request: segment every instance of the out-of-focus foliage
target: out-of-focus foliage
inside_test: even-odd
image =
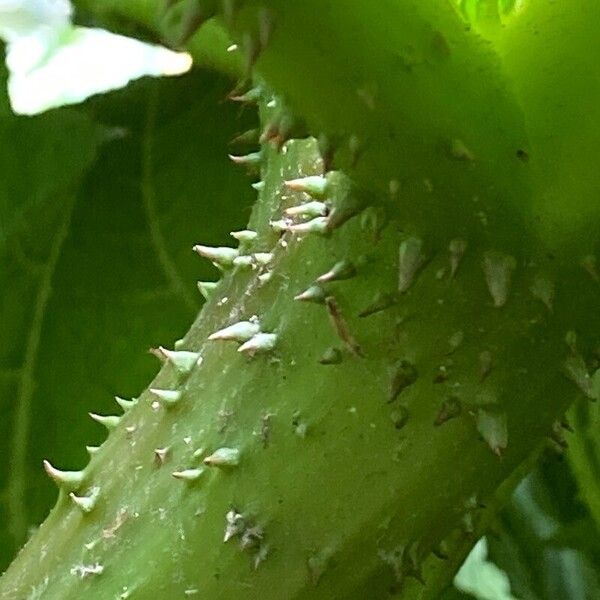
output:
[[[172,346],[178,334],[183,334],[202,302],[194,280],[215,278],[215,269],[200,262],[190,249],[195,242],[226,243],[229,231],[245,224],[254,193],[244,175],[231,168],[226,155],[230,138],[246,127],[251,116],[219,101],[227,94],[229,82],[205,73],[195,73],[179,80],[143,81],[121,92],[93,101],[78,109],[58,110],[32,118],[16,117],[9,112],[3,78],[0,111],[0,455],[5,457],[0,467],[0,570],[5,567],[28,533],[45,516],[56,496],[40,465],[44,457],[67,469],[82,466],[87,460],[85,445],[97,444],[106,436],[99,426],[85,417],[85,412],[114,412],[114,394],[128,397],[140,392],[157,368],[157,360],[146,352],[150,346]]]
[[[479,600],[516,600],[510,590],[510,582],[506,574],[493,563],[487,560],[488,548],[487,540],[484,536],[477,543],[463,564],[454,581],[455,586],[461,590],[470,593]]]
[[[600,596],[600,578],[598,570],[600,563],[600,537],[596,526],[585,505],[578,500],[578,491],[567,461],[550,460],[542,464],[523,481],[513,495],[511,502],[501,514],[492,534],[488,536],[491,560],[508,573],[514,594],[522,600],[554,600],[560,598],[576,600],[593,600]]]

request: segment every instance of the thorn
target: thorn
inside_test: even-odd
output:
[[[200,4],[190,4],[184,12],[181,22],[181,29],[177,38],[176,45],[180,47],[186,44],[189,40],[208,18],[212,17],[212,11],[204,9]]]
[[[348,144],[350,155],[350,162],[352,167],[354,167],[358,161],[362,150],[362,144],[360,140],[357,135],[354,134],[349,137]]]
[[[464,239],[457,238],[450,241],[449,245],[450,261],[450,277],[454,278],[457,272],[468,245]]]
[[[281,134],[279,130],[279,121],[270,121],[266,126],[262,132],[258,141],[262,144],[269,142],[273,143],[277,149],[280,149],[283,144],[283,139]]]
[[[476,413],[476,423],[477,429],[490,448],[498,457],[502,457],[506,449],[508,440],[507,422],[506,413],[495,410],[479,408]]]
[[[171,351],[161,346],[159,346],[158,350],[162,356],[174,366],[181,374],[187,374],[191,372],[195,366],[201,365],[202,359],[200,353],[182,350],[176,351]]]
[[[438,546],[432,549],[432,554],[441,560],[449,560],[449,554],[446,541],[441,541]]]
[[[287,219],[279,219],[281,220],[271,221],[268,223],[275,233],[281,233],[287,231],[289,227],[292,223],[292,221]]]
[[[330,230],[334,230],[340,227],[350,219],[364,210],[367,204],[367,198],[363,195],[357,194],[348,178],[340,172],[332,172],[329,177],[333,191],[332,195],[333,201],[333,205],[330,211],[328,226]]]
[[[84,513],[89,513],[95,508],[99,494],[100,488],[94,487],[88,496],[76,496],[73,492],[69,493],[69,496],[75,505]]]
[[[366,308],[357,315],[362,318],[367,317],[387,309],[396,304],[399,299],[397,293],[378,293],[373,302]]]
[[[137,404],[137,399],[128,400],[118,396],[113,397],[117,403],[122,409],[124,412],[128,412],[131,408]]]
[[[346,321],[343,316],[335,298],[332,296],[325,297],[325,302],[333,325],[338,335],[350,352],[356,356],[363,357],[364,355],[360,346],[352,334]]]
[[[418,378],[418,372],[415,366],[410,362],[406,360],[401,360],[394,367],[388,397],[388,403],[394,402],[402,392],[404,390],[415,383]]]
[[[529,289],[533,296],[542,302],[551,313],[552,311],[555,292],[555,288],[554,283],[544,276],[542,275],[537,275],[534,279]]]
[[[475,156],[467,147],[462,140],[458,139],[454,139],[451,143],[449,150],[451,159],[452,158],[459,161],[471,162],[475,160]]]
[[[170,447],[164,447],[160,448],[156,448],[154,451],[155,463],[159,466],[164,465],[167,460],[168,456],[170,452]]]
[[[597,391],[594,389],[593,380],[588,371],[587,365],[583,359],[579,354],[568,355],[563,364],[563,369],[566,376],[577,385],[577,386],[584,395],[591,400],[597,400]]]
[[[320,286],[316,285],[312,285],[303,292],[295,296],[293,300],[299,301],[312,302],[320,304],[324,304],[326,295],[325,290]]]
[[[239,255],[239,251],[236,249],[228,247],[212,247],[201,245],[195,245],[192,250],[203,257],[208,259],[218,268],[224,270],[232,267],[234,259]]]
[[[311,233],[324,234],[329,232],[328,223],[328,217],[316,217],[307,222],[288,225],[286,230],[295,234]]]
[[[236,136],[230,141],[230,145],[255,145],[259,142],[260,134],[259,129],[251,129]]]
[[[328,181],[326,177],[322,176],[308,176],[300,178],[285,181],[284,185],[289,189],[296,192],[303,192],[316,199],[322,199],[326,198],[328,190]]]
[[[439,412],[434,421],[434,426],[438,427],[450,420],[459,416],[462,412],[462,406],[460,400],[453,396],[451,396],[444,400]]]
[[[198,281],[197,284],[198,289],[207,302],[210,299],[219,283],[220,282],[208,282]]]
[[[240,451],[236,448],[223,447],[218,449],[209,456],[204,459],[203,463],[208,466],[225,467],[233,467],[239,465],[240,457]]]
[[[326,216],[328,212],[327,204],[319,201],[313,201],[287,208],[284,213],[289,216],[311,217]]]
[[[205,469],[203,468],[194,468],[190,469],[184,469],[186,470],[172,472],[172,476],[177,479],[191,483],[199,479],[199,478],[203,473]]]
[[[212,341],[219,340],[236,341],[241,343],[246,342],[256,335],[260,332],[260,326],[258,322],[254,320],[248,321],[240,321],[225,328],[217,331],[210,335],[207,339]]]
[[[327,348],[319,360],[319,363],[324,365],[335,364],[340,364],[342,361],[342,353],[339,349],[334,347]]]
[[[371,206],[366,208],[363,211],[360,219],[361,229],[369,232],[372,236],[375,242],[379,241],[381,233],[386,226],[389,220],[389,217],[384,206]]]
[[[106,416],[90,412],[89,415],[93,420],[102,425],[110,431],[116,428],[121,420],[122,416],[110,415]]]
[[[259,192],[261,192],[265,187],[265,182],[263,181],[257,181],[259,182],[252,183],[251,186],[254,189]]]
[[[484,254],[483,267],[488,290],[493,300],[495,307],[499,308],[505,305],[508,297],[511,282],[512,274],[516,267],[516,261],[514,257],[495,251],[489,251]]]
[[[600,276],[598,272],[597,263],[597,257],[594,255],[587,255],[581,259],[580,263],[583,269],[589,274],[592,279],[596,282],[600,281]]]
[[[250,268],[254,267],[254,261],[252,255],[240,255],[234,259],[233,263],[235,267],[244,268]]]
[[[86,446],[86,449],[88,453],[90,456],[91,457],[97,453],[100,449],[100,446]]]
[[[260,280],[261,285],[267,283],[272,277],[273,273],[269,271],[267,272],[262,274],[258,276],[259,282]]]
[[[231,539],[241,534],[246,528],[245,520],[243,516],[234,509],[231,509],[226,515],[226,526],[223,541],[225,543]]]
[[[246,104],[254,104],[258,103],[262,96],[263,90],[259,87],[254,87],[249,90],[245,93],[240,95],[230,95],[228,99],[232,101],[241,103]]]
[[[61,489],[65,489],[67,491],[74,491],[82,485],[84,478],[84,471],[61,471],[52,466],[50,462],[44,459],[43,465],[46,472],[55,482]]]
[[[480,371],[480,380],[484,381],[491,372],[493,367],[493,358],[491,353],[489,350],[485,350],[480,353],[479,357]]]
[[[573,355],[578,355],[577,344],[577,333],[573,330],[568,330],[565,336],[565,342],[569,348],[569,349]]]
[[[253,257],[256,263],[260,266],[266,266],[272,262],[273,258],[273,254],[266,252],[258,252],[253,254]]]
[[[238,231],[233,231],[229,234],[235,239],[243,243],[248,243],[253,241],[257,238],[258,234],[256,231],[248,230],[242,230]]]
[[[560,427],[563,427],[562,428],[570,433],[574,433],[575,429],[571,426],[566,416],[562,416],[564,417],[560,420]]]
[[[563,429],[560,421],[555,421],[552,425],[551,432],[548,437],[549,437],[550,441],[563,451],[568,449],[568,444],[564,437],[563,433]]]
[[[356,275],[356,270],[354,266],[350,261],[342,260],[337,263],[327,272],[316,279],[316,282],[323,283],[350,279]]]
[[[464,340],[464,333],[461,329],[450,336],[448,340],[449,350],[445,355],[450,355],[454,353],[460,346]]]
[[[168,390],[162,389],[150,388],[149,391],[152,394],[157,397],[160,402],[167,407],[176,405],[180,401],[182,397],[182,391],[178,390]]]
[[[416,275],[425,262],[425,256],[422,251],[423,241],[419,238],[411,237],[401,242],[399,250],[399,268],[398,291],[404,294],[412,285]]]
[[[332,165],[335,152],[339,143],[334,142],[330,137],[322,133],[317,139],[318,150],[322,160],[324,169],[326,172],[330,170]]]
[[[238,352],[244,352],[252,356],[257,353],[265,353],[273,350],[277,342],[277,334],[271,333],[262,333],[262,332],[255,335],[238,348]]]
[[[395,428],[398,430],[402,429],[407,423],[409,418],[409,414],[408,410],[405,406],[401,405],[396,410],[391,413],[391,419],[393,423]]]

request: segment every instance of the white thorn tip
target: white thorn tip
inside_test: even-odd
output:
[[[240,449],[224,447],[218,449],[209,456],[204,459],[204,464],[208,466],[225,467],[239,466],[240,456]]]
[[[254,261],[252,255],[242,255],[235,258],[233,262],[234,266],[242,268],[250,268],[254,267]]]
[[[208,301],[212,295],[218,284],[218,282],[208,282],[198,281],[197,283],[198,289],[204,298]]]
[[[72,501],[81,511],[85,513],[89,513],[95,508],[97,501],[98,496],[100,491],[98,487],[94,487],[88,496],[78,496],[72,492],[69,495]]]
[[[305,301],[319,303],[321,304],[324,303],[326,294],[322,287],[317,285],[313,285],[308,288],[303,292],[295,296],[293,300],[300,301]]]
[[[315,217],[327,215],[328,209],[325,203],[317,201],[314,201],[288,208],[284,211],[287,216],[298,216]]]
[[[116,428],[121,420],[121,416],[111,415],[101,415],[94,413],[90,412],[89,415],[93,420],[102,425],[108,430],[112,430]]]
[[[406,292],[411,286],[414,281],[416,274],[425,262],[425,256],[422,249],[424,244],[421,239],[415,237],[411,237],[401,242],[399,251],[398,291],[402,293]]]
[[[82,484],[84,476],[83,471],[62,471],[56,468],[48,461],[44,459],[43,465],[46,472],[55,482],[59,487],[71,490],[77,489]]]
[[[261,266],[267,266],[273,259],[273,254],[266,252],[259,252],[252,255],[256,263]]]
[[[269,223],[270,227],[277,233],[281,233],[287,231],[293,221],[286,219],[280,219],[282,220],[270,221]]]
[[[277,344],[277,334],[271,333],[261,333],[256,334],[246,342],[241,345],[238,349],[238,352],[247,353],[250,355],[272,351]]]
[[[245,520],[242,514],[238,513],[236,510],[232,509],[226,515],[226,526],[223,540],[224,544],[234,537],[239,535],[245,530],[246,526]]]
[[[183,350],[171,351],[160,346],[159,350],[166,359],[175,366],[176,369],[180,372],[186,374],[190,373],[194,367],[200,364],[202,359],[199,353]]]
[[[316,217],[307,222],[294,224],[287,227],[287,231],[297,234],[310,233],[324,234],[328,232],[328,217]]]
[[[247,341],[260,332],[260,326],[257,322],[249,321],[240,321],[215,332],[207,338],[212,341],[217,340],[237,341],[242,343]]]
[[[286,181],[284,183],[287,188],[293,191],[302,192],[306,193],[315,198],[323,198],[327,193],[327,178],[322,176],[309,176]]]
[[[483,263],[483,268],[487,286],[495,307],[499,308],[505,305],[508,299],[513,271],[516,269],[517,263],[514,257],[495,251],[489,251],[484,254]]]
[[[125,412],[129,411],[137,402],[137,399],[128,400],[118,396],[114,396],[116,397],[114,398],[116,402],[123,410]]]
[[[351,278],[356,275],[356,270],[353,264],[345,260],[342,260],[337,263],[327,272],[320,276],[315,280],[319,283],[324,283],[332,281],[343,280]]]
[[[240,242],[250,242],[256,239],[258,235],[256,231],[250,230],[242,230],[238,231],[233,231],[229,233],[232,237]]]
[[[151,388],[149,391],[155,396],[156,396],[161,403],[167,406],[171,406],[177,404],[181,400],[182,396],[182,392],[179,390],[169,390],[163,389]]]
[[[236,249],[228,247],[213,247],[201,245],[195,245],[192,250],[203,257],[208,259],[216,266],[221,269],[230,268],[233,264],[234,259],[239,255],[239,251]]]
[[[204,468],[194,468],[192,469],[187,469],[180,471],[176,471],[172,473],[172,476],[177,479],[188,482],[193,482],[197,480],[201,476],[204,471]]]

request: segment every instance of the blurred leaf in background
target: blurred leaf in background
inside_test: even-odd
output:
[[[195,72],[177,80],[143,80],[115,94],[95,99],[76,109],[60,109],[32,118],[16,117],[9,112],[4,73],[0,95],[0,376],[0,455],[5,457],[0,466],[0,570],[4,569],[31,529],[44,519],[57,494],[40,467],[44,457],[63,468],[80,468],[87,460],[85,445],[100,444],[106,433],[86,416],[88,410],[104,414],[116,411],[113,395],[134,396],[143,389],[159,366],[146,350],[160,344],[170,347],[186,330],[201,304],[195,280],[217,278],[216,270],[198,260],[191,250],[193,243],[230,243],[228,232],[245,224],[254,195],[245,175],[234,170],[227,159],[228,140],[249,127],[250,116],[221,101],[227,94],[229,82],[207,72]]]
[[[594,600],[600,597],[600,534],[586,506],[578,500],[578,491],[567,461],[552,459],[542,463],[521,482],[512,497],[510,504],[501,512],[494,530],[488,537],[491,560],[508,573],[514,594],[522,600],[553,600],[565,598],[572,600]]]

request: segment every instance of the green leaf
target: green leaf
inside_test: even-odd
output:
[[[1,113],[0,128],[0,274],[2,326],[0,330],[0,455],[7,457],[0,467],[0,568],[6,565],[29,530],[43,519],[56,496],[40,465],[44,457],[63,469],[80,468],[87,460],[85,445],[101,444],[106,432],[84,414],[90,411],[105,414],[120,411],[112,396],[135,397],[158,368],[158,361],[146,352],[152,345],[172,348],[178,331],[181,335],[203,301],[194,280],[216,278],[216,270],[198,259],[191,250],[193,243],[232,243],[227,232],[244,224],[254,193],[243,173],[232,172],[227,156],[227,141],[246,126],[247,118],[236,118],[236,109],[218,103],[226,95],[228,82],[198,72],[180,80],[139,82],[131,88],[86,104],[85,112],[57,111],[30,120]]]
[[[463,564],[456,576],[454,582],[457,588],[472,595],[479,600],[518,600],[511,594],[509,581],[505,572],[498,568],[494,563],[487,560],[488,547],[486,538],[482,537],[475,546]]]
[[[553,600],[566,597],[570,600],[585,600],[600,596],[600,581],[596,568],[600,560],[600,536],[593,520],[585,508],[577,499],[576,485],[565,461],[552,460],[542,464],[525,479],[516,490],[509,505],[502,511],[492,533],[488,537],[491,559],[509,575],[514,593],[523,600]]]

